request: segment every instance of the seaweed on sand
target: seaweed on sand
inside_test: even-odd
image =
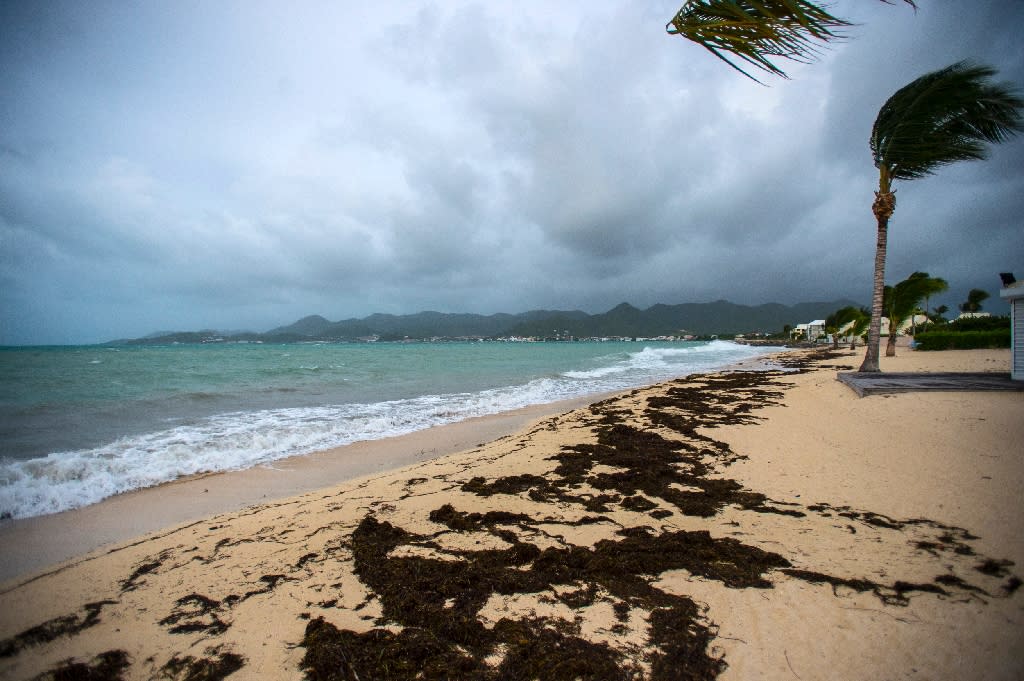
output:
[[[162,564],[162,560],[158,560],[140,564],[126,579],[121,582],[121,589],[122,593],[134,590],[138,588],[140,578],[148,574],[155,572]]]
[[[507,645],[507,651],[493,678],[504,679],[597,679],[612,681],[626,681],[635,677],[637,670],[626,664],[621,655],[608,646],[591,642],[573,635],[568,627],[550,623],[540,619],[509,620],[504,618],[495,625],[495,634]]]
[[[124,678],[123,673],[129,666],[128,654],[122,650],[111,650],[99,654],[88,663],[69,660],[62,663],[57,667],[36,677],[37,681],[119,681]]]
[[[526,493],[535,501],[555,500],[580,505],[592,512],[606,512],[612,503],[633,511],[656,511],[650,515],[660,518],[672,513],[650,501],[660,499],[687,516],[712,517],[729,504],[753,511],[802,517],[804,511],[777,508],[765,495],[745,489],[734,480],[711,475],[740,457],[726,444],[697,431],[727,424],[749,423],[755,418],[750,412],[757,407],[777,402],[783,394],[772,384],[787,373],[780,371],[740,371],[721,374],[701,375],[675,382],[663,395],[648,396],[642,416],[653,428],[632,424],[630,413],[619,409],[614,399],[593,404],[590,409],[598,442],[563,447],[562,451],[550,458],[558,463],[551,476],[524,474],[489,480],[477,476],[463,485],[462,490],[482,496]],[[599,493],[584,495],[576,490],[587,484]],[[656,431],[660,426],[680,437],[669,438]],[[611,467],[614,471],[593,473],[597,466]]]
[[[502,550],[450,551],[445,559],[391,554],[401,546],[430,546],[432,541],[367,515],[353,534],[351,546],[357,576],[381,599],[383,623],[401,627],[400,631],[378,628],[362,633],[340,630],[322,620],[309,621],[303,643],[307,650],[303,663],[309,679],[389,678],[544,679],[630,679],[638,675],[620,648],[579,638],[572,622],[556,618],[503,619],[489,629],[482,621],[480,612],[493,595],[508,596],[554,594],[556,585],[580,585],[569,597],[554,598],[577,609],[602,600],[611,602],[619,614],[638,607],[650,614],[651,679],[714,678],[724,665],[707,651],[713,633],[700,619],[698,606],[686,597],[664,593],[650,585],[654,577],[670,569],[684,569],[732,587],[767,587],[766,571],[790,564],[782,557],[730,539],[714,539],[705,531],[656,534],[644,527],[621,530],[619,538],[599,541],[593,548],[574,546],[540,548],[518,540]],[[537,522],[524,517],[486,519],[482,516],[466,530],[513,524],[529,531]],[[434,512],[434,517],[462,518],[448,505]]]
[[[0,657],[11,657],[27,647],[51,642],[63,636],[73,636],[99,623],[99,616],[104,606],[115,604],[111,599],[86,604],[82,609],[85,613],[79,614],[70,614],[51,619],[39,625],[30,628],[10,638],[0,641]]]
[[[563,448],[562,452],[551,457],[558,465],[553,472],[555,479],[534,475],[509,476],[490,481],[475,477],[463,486],[463,490],[480,495],[529,493],[530,498],[540,502],[551,499],[577,504],[591,512],[606,512],[609,504],[619,504],[624,508],[637,511],[658,508],[650,499],[662,499],[686,515],[708,517],[715,515],[725,506],[731,504],[753,511],[802,516],[803,512],[769,506],[765,495],[747,490],[734,480],[712,477],[714,462],[731,452],[725,444],[717,443],[714,449],[700,448],[688,442],[668,439],[655,432],[620,423],[597,427],[597,444],[580,444]],[[573,492],[585,483],[603,494],[587,495]],[[594,468],[601,465],[617,469],[613,472],[592,473]],[[706,461],[709,454],[715,456],[711,463]]]
[[[486,513],[466,513],[457,511],[451,504],[447,504],[430,512],[429,517],[431,521],[443,524],[455,531],[471,531],[480,529],[484,527],[492,527],[496,524],[515,524],[530,521],[529,515],[499,511],[490,511]]]
[[[814,584],[826,583],[832,586],[833,592],[837,594],[840,587],[845,587],[857,592],[871,592],[884,603],[888,605],[905,606],[909,603],[908,594],[913,592],[932,593],[945,596],[950,594],[940,585],[956,587],[966,590],[984,593],[981,589],[972,586],[952,575],[943,575],[936,577],[936,583],[911,583],[897,580],[892,586],[883,585],[867,579],[859,579],[841,578],[813,571],[794,569],[785,569],[781,571],[792,577]]]
[[[240,655],[230,652],[223,652],[219,647],[206,650],[209,657],[199,658],[189,655],[183,657],[173,656],[161,669],[163,677],[175,681],[218,681],[227,677],[242,668],[246,660]]]
[[[599,490],[615,492],[629,499],[640,493],[649,498],[657,498],[669,503],[685,515],[708,517],[715,515],[725,506],[732,504],[749,510],[804,515],[800,512],[776,509],[766,505],[767,499],[765,495],[747,490],[735,480],[711,477],[713,464],[706,461],[709,452],[717,455],[729,450],[723,445],[712,450],[697,447],[691,443],[667,439],[658,433],[623,424],[599,427],[597,444],[582,444],[567,448],[553,458],[560,463],[555,472],[561,476],[564,487],[586,483]],[[597,464],[619,469],[614,472],[590,473]]]
[[[161,625],[170,626],[170,633],[180,634],[202,632],[212,635],[219,635],[228,629],[230,625],[221,620],[217,614],[223,603],[200,594],[193,593],[180,598],[176,602],[176,606],[172,613],[160,621]]]

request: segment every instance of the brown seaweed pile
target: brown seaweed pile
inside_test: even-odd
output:
[[[73,636],[99,623],[100,619],[100,614],[104,606],[114,604],[113,599],[86,604],[82,609],[83,613],[73,613],[55,618],[26,630],[15,636],[0,642],[0,657],[11,657],[30,647],[51,642],[63,637]]]
[[[117,681],[123,678],[123,672],[127,670],[130,665],[128,656],[123,650],[112,650],[101,653],[88,662],[80,662],[72,660],[67,660],[52,670],[39,677],[39,681]]]
[[[680,532],[658,535],[644,527],[619,531],[620,539],[599,541],[593,548],[540,548],[518,540],[508,524],[528,529],[532,521],[522,519],[473,517],[446,506],[431,514],[451,526],[488,530],[512,541],[508,549],[480,551],[448,551],[444,559],[390,555],[402,546],[434,546],[430,538],[411,534],[371,516],[363,519],[351,542],[357,573],[382,602],[384,621],[402,626],[399,632],[381,628],[362,633],[340,630],[318,617],[308,623],[303,643],[307,651],[302,663],[310,679],[388,678],[393,679],[644,679],[644,673],[624,651],[580,638],[578,624],[555,618],[501,619],[490,628],[483,623],[479,613],[493,595],[554,594],[556,585],[578,586],[560,599],[574,609],[584,608],[599,600],[609,602],[623,618],[635,607],[650,613],[650,679],[715,678],[723,663],[705,653],[714,632],[700,619],[698,606],[690,599],[661,592],[649,584],[655,576],[669,569],[688,569],[737,587],[766,587],[765,571],[788,563],[782,557],[727,539],[714,539],[706,532]]]

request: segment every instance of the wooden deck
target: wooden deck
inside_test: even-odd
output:
[[[836,378],[851,388],[861,397],[876,394],[933,391],[1024,391],[1024,381],[1012,381],[1009,373],[993,372],[964,373],[950,372],[911,372],[875,373],[839,372]]]

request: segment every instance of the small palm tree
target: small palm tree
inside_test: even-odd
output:
[[[943,292],[949,288],[946,281],[940,278],[934,278],[923,272],[916,272],[894,286],[884,286],[883,301],[883,306],[885,314],[889,321],[889,332],[886,353],[887,357],[896,356],[896,339],[899,329],[907,319],[919,312],[919,304],[925,297]]]
[[[845,332],[846,336],[850,338],[850,350],[855,350],[856,339],[864,334],[867,329],[870,318],[870,314],[868,310],[862,307],[849,306],[840,309],[833,314],[835,323],[838,327],[839,332]]]
[[[832,338],[832,350],[838,350],[839,344],[839,334],[842,324],[838,316],[838,312],[835,312],[826,317],[824,328],[826,334]]]
[[[918,179],[934,173],[937,168],[960,161],[983,159],[987,156],[987,143],[1000,143],[1022,130],[1022,110],[1024,102],[1010,86],[990,81],[996,72],[990,67],[959,62],[948,67],[922,76],[896,92],[882,107],[872,129],[870,145],[875,165],[879,173],[879,187],[872,207],[877,223],[877,235],[871,316],[866,355],[859,370],[863,372],[879,372],[880,321],[883,311],[884,277],[888,223],[895,209],[894,181]]]
[[[852,23],[828,13],[823,3],[806,0],[688,0],[666,26],[667,32],[690,40],[703,47],[744,75],[756,81],[754,77],[727,57],[728,53],[765,72],[786,78],[785,73],[772,59],[782,58],[801,63],[812,62],[820,52],[819,46],[843,38],[842,29],[850,27]],[[914,0],[903,0],[907,4],[916,7]],[[892,5],[894,0],[880,0]]]

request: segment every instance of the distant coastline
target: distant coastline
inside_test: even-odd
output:
[[[803,303],[790,306],[774,303],[750,306],[720,300],[708,303],[658,304],[642,310],[624,302],[606,312],[592,315],[582,311],[537,310],[516,314],[501,313],[489,315],[431,312],[403,315],[374,314],[363,318],[332,321],[318,315],[307,316],[291,324],[262,332],[228,332],[209,330],[158,333],[139,338],[110,341],[105,345],[161,345],[172,344],[251,343],[463,341],[488,340],[515,341],[678,340],[697,340],[732,337],[741,334],[749,338],[782,337],[783,327],[811,319],[822,318],[842,307],[853,304],[849,300]]]

